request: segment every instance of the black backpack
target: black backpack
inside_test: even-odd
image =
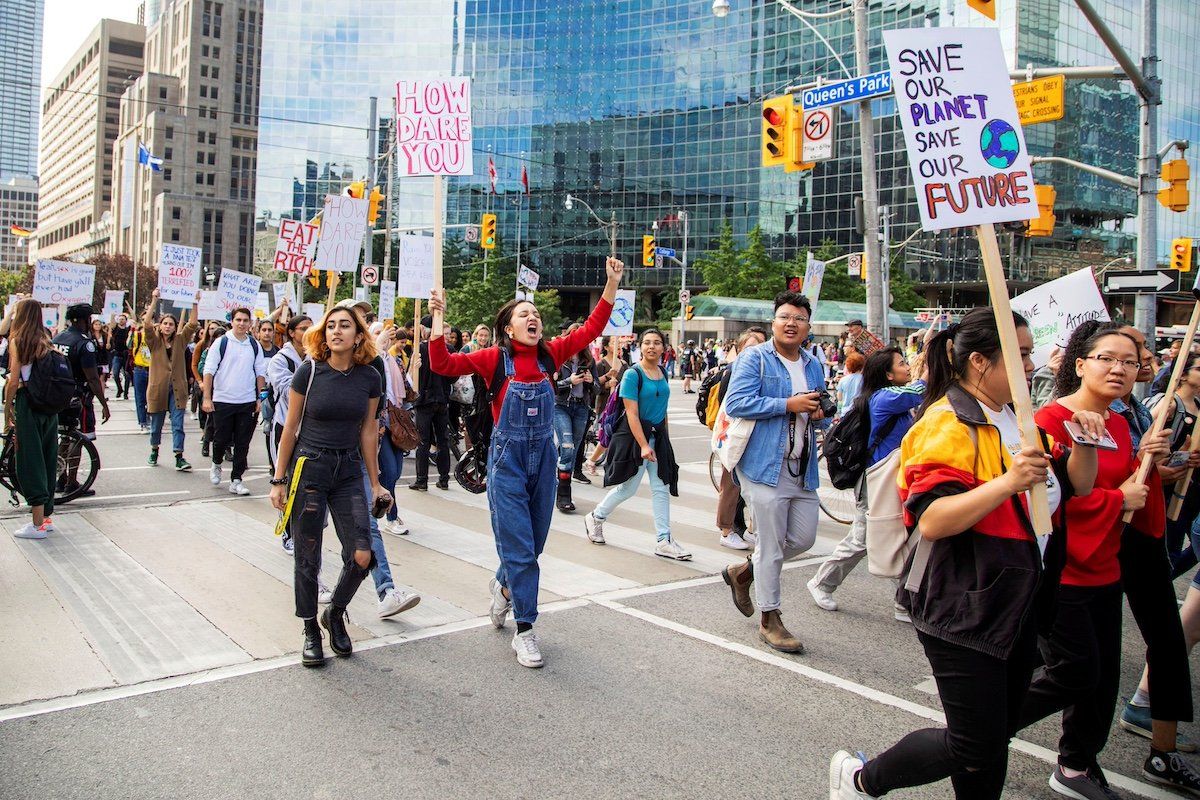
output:
[[[30,407],[36,412],[44,414],[57,414],[68,408],[77,392],[77,386],[68,358],[52,347],[47,354],[31,364],[30,377],[24,382]]]
[[[885,422],[876,436],[872,436],[869,407],[864,412],[856,402],[825,435],[822,450],[831,482],[836,489],[843,490],[856,487],[865,472],[875,444],[884,440],[895,427],[902,415],[894,415]]]

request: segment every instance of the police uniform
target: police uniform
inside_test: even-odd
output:
[[[76,383],[76,397],[80,402],[78,409],[73,405],[61,413],[60,417],[64,424],[73,425],[77,420],[80,432],[90,439],[95,439],[96,419],[93,403],[93,395],[84,372],[87,368],[98,369],[97,345],[89,335],[73,327],[69,327],[51,340],[55,348],[65,356],[70,364]]]

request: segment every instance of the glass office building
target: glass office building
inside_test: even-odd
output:
[[[0,183],[18,176],[34,176],[37,172],[38,140],[44,0],[0,0],[0,73],[0,108],[4,109],[5,119],[0,128]]]
[[[806,173],[759,168],[760,101],[791,85],[855,73],[850,14],[812,21],[821,39],[772,0],[732,0],[729,16],[716,19],[707,0],[364,0],[343,13],[311,0],[266,0],[258,190],[259,212],[274,216],[312,216],[324,194],[367,174],[369,96],[379,97],[379,117],[388,118],[396,78],[450,73],[473,75],[475,176],[448,182],[447,221],[454,226],[478,221],[481,212],[497,212],[503,244],[540,273],[542,284],[561,289],[568,313],[581,311],[602,278],[608,239],[584,208],[564,209],[567,193],[583,199],[605,220],[613,213],[621,225],[617,248],[628,263],[639,262],[641,238],[657,220],[659,244],[681,250],[684,244],[679,210],[687,210],[689,260],[695,261],[728,222],[740,238],[758,224],[776,258],[791,258],[826,239],[856,250],[862,238],[854,232],[853,199],[861,187],[856,106],[835,108],[835,158]],[[1071,0],[1014,0],[1001,4],[1001,18],[993,24],[957,0],[878,0],[869,6],[871,71],[885,67],[881,30],[929,25],[998,25],[1013,67],[1112,63]],[[1038,166],[1035,174],[1057,187],[1059,224],[1053,239],[1028,241],[1014,231],[1000,238],[1016,284],[1036,284],[1067,270],[1132,253],[1134,193],[1059,167]],[[1033,153],[1063,156],[1133,174],[1137,147],[1137,102],[1130,86],[1109,80],[1068,83],[1066,119],[1025,129]],[[1182,0],[1160,0],[1160,54],[1166,101],[1161,110],[1163,137],[1200,140],[1200,82],[1194,53],[1200,43],[1200,19]],[[968,304],[980,298],[983,286],[972,236],[953,233],[918,235],[905,253],[904,268],[926,289],[931,303]],[[890,208],[893,240],[900,243],[920,226],[893,101],[875,101],[880,202]],[[393,213],[400,226],[429,224],[428,180],[398,180]],[[1097,7],[1136,56],[1140,31],[1136,0],[1102,0]],[[674,297],[679,269],[637,269],[637,284]],[[1197,211],[1179,215],[1161,210],[1160,254],[1177,231],[1196,228]],[[805,11],[824,12],[847,5],[841,0],[797,3]],[[496,163],[497,192],[491,193],[488,159]],[[523,166],[528,174],[529,194],[520,182]]]

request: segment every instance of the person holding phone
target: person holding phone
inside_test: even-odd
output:
[[[555,393],[554,426],[558,450],[557,479],[557,509],[565,513],[572,513],[576,510],[572,498],[571,482],[577,460],[577,449],[584,448],[586,431],[596,387],[595,363],[589,348],[585,346],[559,367],[554,385]],[[566,336],[582,328],[582,323],[574,323],[566,329]]]

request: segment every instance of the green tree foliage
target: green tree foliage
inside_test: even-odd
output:
[[[696,260],[694,265],[708,288],[707,293],[716,296],[741,296],[738,276],[740,271],[741,251],[735,241],[732,227],[728,222],[723,225],[714,249],[710,250]]]
[[[517,270],[514,258],[503,256],[499,241],[493,255],[500,254],[500,258],[488,260],[486,279],[482,261],[475,262],[465,269],[453,288],[447,289],[447,318],[452,325],[463,330],[470,330],[480,323],[493,325],[498,309],[515,296]],[[544,328],[548,332],[556,332],[563,318],[557,289],[536,291],[533,302],[540,312]]]

